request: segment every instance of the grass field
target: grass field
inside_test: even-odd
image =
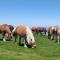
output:
[[[8,41],[6,42],[0,41],[0,60],[60,60],[60,44],[56,43],[55,42],[55,41],[48,40],[47,36],[35,36],[37,46],[38,47],[34,49],[30,48],[25,48],[21,46],[18,46],[18,42],[14,43],[14,41]]]

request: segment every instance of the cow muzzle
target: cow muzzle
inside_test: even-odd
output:
[[[33,45],[32,43],[32,48],[36,48],[36,43],[34,43]]]

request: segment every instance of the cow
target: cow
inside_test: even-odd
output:
[[[57,41],[58,31],[58,27],[52,26],[51,25],[48,29],[48,39],[50,39],[54,40],[54,37],[56,37],[56,43]]]
[[[19,45],[22,45],[23,43],[24,47],[28,47],[35,48],[36,46],[36,44],[32,31],[28,26],[21,25],[17,27],[13,30],[13,33],[15,37],[15,43],[16,41],[17,36],[16,38],[17,34],[19,37]],[[23,37],[23,41],[22,43],[22,39]]]
[[[37,28],[33,27],[32,29],[33,33],[36,33],[37,35],[42,33],[43,32],[46,36],[47,29],[44,27],[35,27]]]
[[[7,24],[4,24],[0,25],[0,33],[2,33],[3,37],[3,41],[10,40],[12,36],[12,32],[10,30],[9,26]]]

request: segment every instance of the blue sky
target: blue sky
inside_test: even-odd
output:
[[[11,24],[16,26],[22,24],[30,26],[37,26],[35,25],[39,26],[43,26],[56,25],[60,26],[60,0],[0,0],[0,24],[7,23],[7,24]]]

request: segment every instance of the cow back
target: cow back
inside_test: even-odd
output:
[[[26,27],[24,26],[18,26],[15,31],[15,33],[16,33],[22,36],[26,35]]]

